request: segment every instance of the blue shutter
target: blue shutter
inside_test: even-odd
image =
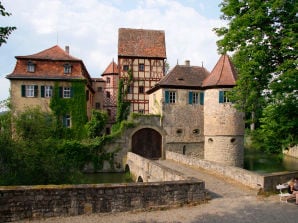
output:
[[[37,97],[38,95],[38,85],[34,85],[34,97]]]
[[[169,103],[169,91],[165,91],[165,103]]]
[[[45,93],[44,95],[45,91],[44,93],[45,86],[40,86],[41,92],[41,97],[45,97]]]
[[[59,97],[62,98],[63,96],[63,87],[59,87]]]
[[[224,103],[224,91],[219,91],[219,103]]]
[[[62,119],[63,126],[66,127],[67,125],[67,119],[65,114]]]
[[[200,105],[204,105],[204,92],[200,92]]]
[[[26,86],[25,85],[21,85],[21,95],[22,97],[26,97]]]
[[[70,97],[72,98],[74,94],[73,89],[74,88],[70,88]]]
[[[189,104],[192,104],[193,100],[193,92],[189,92]]]

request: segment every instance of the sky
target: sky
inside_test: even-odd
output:
[[[70,46],[70,55],[82,59],[91,77],[100,77],[105,69],[113,59],[117,62],[118,28],[130,28],[143,29],[164,30],[165,34],[167,60],[171,69],[177,64],[184,64],[184,60],[190,60],[191,65],[202,66],[211,71],[219,58],[216,43],[218,38],[212,28],[225,26],[226,22],[219,19],[221,14],[219,5],[222,0],[38,0],[0,0],[7,11],[13,15],[6,17],[0,16],[0,26],[14,26],[18,28],[9,37],[8,41],[0,47],[0,101],[9,98],[10,82],[4,77],[13,72],[16,62],[15,56],[22,56],[34,54],[58,44],[63,50],[66,46]]]

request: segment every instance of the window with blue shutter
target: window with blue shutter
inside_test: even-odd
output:
[[[165,91],[165,103],[169,103],[169,91]]]
[[[45,94],[45,86],[40,86],[41,91],[40,89],[41,94],[41,97],[45,97],[44,92]]]
[[[59,87],[59,97],[62,98],[63,96],[63,87]]]
[[[25,85],[21,85],[21,95],[22,97],[26,97],[26,86]]]
[[[34,85],[34,97],[37,97],[38,95],[38,85]]]
[[[219,91],[219,103],[224,103],[224,91]]]
[[[204,92],[200,92],[200,105],[204,105]]]
[[[193,92],[189,92],[189,104],[192,104],[193,102]]]

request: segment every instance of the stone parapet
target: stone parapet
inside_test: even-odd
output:
[[[276,191],[276,185],[278,184],[285,183],[294,177],[298,177],[298,171],[288,172],[284,172],[265,174],[260,174],[253,172],[240,168],[231,166],[227,166],[216,162],[209,161],[172,152],[166,150],[166,159],[173,160],[179,163],[193,167],[197,168],[201,168],[207,171],[220,177],[226,178],[232,180],[236,182],[254,189],[260,189],[264,191]]]
[[[0,222],[10,222],[25,219],[37,219],[60,216],[72,216],[84,214],[111,212],[119,212],[135,210],[143,210],[164,207],[173,207],[191,203],[193,204],[205,202],[204,184],[198,181],[190,180],[188,181],[145,183],[113,184],[81,185],[65,185],[61,186],[57,185],[45,186],[28,186],[0,187]]]

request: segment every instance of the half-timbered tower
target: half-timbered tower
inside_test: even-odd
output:
[[[124,99],[130,103],[130,112],[135,112],[147,114],[149,113],[149,97],[145,92],[155,86],[155,84],[159,82],[164,75],[165,71],[166,50],[165,41],[165,35],[164,31],[156,30],[132,29],[126,28],[119,28],[118,45],[118,66],[119,78],[123,79],[126,89]]]

